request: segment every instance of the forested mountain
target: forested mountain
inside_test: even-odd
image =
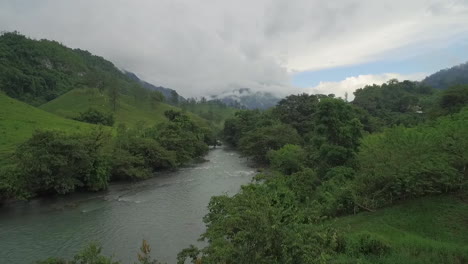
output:
[[[468,84],[468,62],[463,64],[462,64],[446,69],[441,70],[425,78],[422,83],[437,89],[446,89],[452,86],[462,84]]]
[[[267,109],[275,106],[280,99],[271,93],[267,92],[255,92],[248,88],[240,88],[233,91],[211,96],[212,100],[219,100],[230,106],[237,108],[246,109]]]
[[[179,102],[183,102],[187,99],[178,94],[176,90],[160,86],[156,86],[152,84],[140,79],[137,75],[131,72],[125,71],[125,74],[130,78],[138,82],[144,87],[150,90],[154,90],[160,92],[164,95],[165,99],[166,102],[174,104],[175,103]]]
[[[129,78],[110,62],[101,57],[93,55],[87,51],[76,49],[71,49],[55,41],[30,39],[16,32],[7,32],[0,35],[0,89],[9,96],[36,106],[49,101],[75,88],[84,86],[93,87],[103,90],[111,86],[119,88],[120,92],[127,93],[134,86],[139,84]]]

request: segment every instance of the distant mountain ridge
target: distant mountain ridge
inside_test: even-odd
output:
[[[437,89],[446,89],[452,86],[459,84],[468,84],[468,62],[446,69],[441,70],[425,78],[422,83]]]
[[[125,75],[131,79],[140,83],[144,88],[161,92],[164,96],[166,100],[166,101],[170,102],[174,92],[178,95],[179,101],[185,101],[186,99],[177,93],[177,91],[173,89],[168,88],[161,86],[156,86],[141,79],[134,73],[128,71],[124,71]]]
[[[219,100],[226,104],[226,105],[238,108],[253,109],[267,109],[273,107],[282,99],[269,92],[261,92],[259,91],[255,92],[248,88],[240,88],[234,90],[217,95],[212,95],[211,98],[213,100]]]

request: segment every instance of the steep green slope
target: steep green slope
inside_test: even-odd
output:
[[[101,57],[93,55],[89,52],[77,49],[71,49],[55,41],[30,39],[16,32],[0,34],[0,87],[8,96],[33,105],[40,105],[57,97],[74,88],[85,85],[104,88],[119,81],[120,88],[137,84],[126,76],[110,62]]]
[[[0,160],[5,161],[9,154],[14,150],[16,146],[30,137],[36,129],[54,129],[66,131],[83,131],[92,128],[94,125],[89,124],[63,118],[26,104],[17,100],[11,98],[0,92]]]
[[[389,253],[382,256],[357,256],[343,255],[339,256],[334,263],[445,263],[468,263],[468,194],[464,194],[428,197],[418,199],[403,203],[399,205],[379,210],[375,212],[361,213],[357,215],[338,218],[333,222],[333,226],[347,233],[347,239],[354,240],[361,234],[369,234],[387,243],[390,247]]]
[[[109,96],[105,93],[101,93],[98,89],[87,88],[74,89],[63,95],[39,107],[44,110],[66,118],[72,118],[78,116],[79,112],[83,112],[90,108],[94,108],[104,112],[112,112],[112,107],[109,101]],[[118,105],[114,113],[116,124],[123,123],[129,126],[143,125],[144,126],[151,126],[167,120],[163,113],[168,110],[180,110],[179,108],[160,102],[153,104],[146,100],[136,98],[122,94],[119,97]],[[190,115],[199,125],[208,126],[207,121],[195,115]]]
[[[233,116],[239,110],[232,107],[230,107],[221,102],[216,100],[203,102],[197,102],[194,100],[188,99],[187,101],[180,103],[180,107],[184,110],[186,110],[199,116],[211,122],[220,129],[224,126],[224,121]]]

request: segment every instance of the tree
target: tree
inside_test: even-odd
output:
[[[304,93],[299,95],[291,95],[281,100],[273,110],[275,116],[277,116],[283,123],[292,125],[297,131],[301,135],[305,134],[313,129],[313,117],[316,111],[317,106],[319,102],[319,96],[315,95],[309,95]]]
[[[439,106],[447,113],[455,113],[460,111],[464,107],[468,105],[468,85],[458,85],[449,88],[449,89],[443,91],[441,96]]]
[[[267,154],[270,150],[277,150],[287,144],[300,144],[302,140],[301,138],[295,129],[288,125],[280,124],[276,124],[270,126],[260,127],[251,131],[246,133],[240,140],[239,145],[240,149],[244,155],[251,157],[256,161],[262,163],[268,163]]]
[[[81,112],[78,117],[73,118],[76,120],[93,124],[98,124],[108,126],[113,126],[114,122],[114,117],[112,113],[106,113],[108,114],[98,111],[99,110],[92,108],[90,108],[84,112]]]
[[[110,165],[108,157],[104,149],[110,137],[109,133],[101,129],[96,129],[90,133],[69,135],[55,131],[36,131],[28,141],[19,146],[15,154],[15,159],[19,172],[19,176],[22,181],[28,184],[24,187],[33,194],[50,193],[66,194],[73,191],[77,188],[82,187],[88,190],[96,191],[108,188],[107,187],[110,175]]]
[[[308,135],[309,139],[309,143],[308,147],[310,159],[318,170],[320,175],[324,175],[329,168],[336,166],[341,166],[352,160],[357,150],[362,134],[362,126],[360,122],[356,117],[351,106],[341,99],[325,98],[318,104],[314,122],[314,131]]]
[[[268,158],[272,168],[276,169],[282,173],[289,175],[296,172],[300,171],[304,167],[305,163],[306,155],[305,151],[298,145],[287,144],[281,148],[277,150],[273,150],[268,153]]]

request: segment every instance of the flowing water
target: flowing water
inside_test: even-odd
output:
[[[254,172],[236,152],[221,148],[213,150],[205,157],[208,161],[172,172],[164,173],[154,178],[142,182],[112,185],[107,192],[88,194],[79,194],[58,198],[40,199],[25,203],[17,203],[0,209],[0,263],[16,264],[33,263],[37,260],[53,256],[70,257],[92,241],[100,243],[103,247],[103,253],[125,263],[133,263],[137,260],[136,256],[143,238],[148,241],[152,249],[151,255],[161,261],[175,264],[177,252],[191,244],[204,246],[196,240],[205,229],[202,218],[207,212],[207,206],[211,196],[225,194],[232,195],[239,191],[241,185],[250,182]]]

